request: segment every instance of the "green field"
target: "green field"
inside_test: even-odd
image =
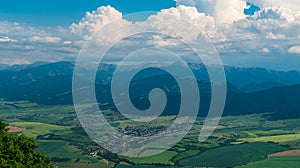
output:
[[[175,155],[176,157],[177,153],[173,151],[167,151],[165,152],[164,152],[160,154],[148,157],[140,158],[128,158],[128,160],[135,163],[136,164],[161,164],[172,165],[174,164],[170,161]]]
[[[237,141],[235,144],[243,142],[274,142],[286,145],[292,145],[290,146],[295,147],[299,146],[300,138],[300,134],[288,134],[286,135],[281,135],[271,136],[267,136],[252,138],[248,138],[238,139],[238,143]]]
[[[177,155],[175,155],[177,156],[173,158],[172,161],[177,162],[184,159],[189,157],[194,156],[199,153],[201,152],[198,150],[188,150],[190,151],[185,151],[181,152]]]
[[[70,145],[68,142],[62,141],[53,141],[40,140],[39,143],[40,143],[40,147],[37,149],[40,151],[47,151],[47,156],[53,158],[57,158],[70,159],[70,161],[81,160],[79,161],[86,162],[91,162],[96,163],[100,160],[91,157],[89,156],[82,155],[80,150],[74,146]]]
[[[271,154],[279,151],[283,151],[287,149],[286,147],[280,146],[276,144],[270,143],[264,143],[258,142],[260,143],[248,143],[237,145],[228,146],[224,146],[219,148],[209,150],[199,155],[185,159],[179,162],[180,165],[189,166],[194,166],[215,167],[233,167],[260,160],[262,160],[269,154]]]
[[[60,168],[110,168],[114,166],[112,164],[100,163],[59,163],[56,165]]]
[[[300,166],[300,156],[284,156],[280,157],[272,157],[265,160],[254,162],[249,164],[242,166],[236,168],[299,168]]]
[[[125,165],[121,164],[115,167],[118,168],[180,168],[177,166],[165,166],[151,165]]]
[[[71,126],[64,126],[48,124],[44,123],[32,122],[12,122],[11,125],[19,127],[26,128],[26,130],[22,132],[27,136],[32,138],[36,138],[38,135],[42,135],[53,132],[70,132],[70,130]]]
[[[280,167],[287,166],[292,168],[299,167],[299,157],[278,157],[266,158],[267,155],[280,151],[294,149],[300,149],[300,119],[282,120],[273,121],[268,119],[268,113],[261,115],[257,114],[241,116],[227,116],[222,118],[219,124],[221,127],[216,130],[205,142],[199,143],[198,138],[205,118],[198,118],[191,131],[179,143],[169,150],[154,156],[142,158],[129,158],[113,154],[103,151],[99,153],[94,158],[89,154],[100,149],[98,145],[90,139],[80,125],[76,117],[76,114],[72,106],[43,106],[28,102],[23,101],[15,102],[0,101],[0,118],[11,125],[26,128],[22,133],[36,140],[40,146],[37,150],[45,152],[55,165],[66,168],[81,167],[91,168],[96,167],[111,167],[124,168],[139,167],[143,168],[162,167],[197,167],[201,166],[222,167],[232,167],[237,166],[246,167]],[[161,128],[165,128],[172,124],[174,117],[161,117],[149,123],[139,123],[122,118],[119,113],[108,110],[104,112],[108,119],[111,120],[110,124],[120,131],[129,130],[137,130],[140,128],[152,127],[152,129]]]

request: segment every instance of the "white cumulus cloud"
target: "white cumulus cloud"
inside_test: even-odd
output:
[[[181,5],[175,8],[165,9],[155,15],[149,17],[145,22],[145,27],[149,26],[164,33],[173,35],[175,37],[179,37],[190,42],[196,40],[199,35],[206,35],[210,37],[214,37],[216,32],[214,18],[203,13],[198,12],[195,7],[189,7]]]
[[[292,54],[300,54],[300,46],[294,46],[290,48],[289,48],[288,52]]]
[[[285,37],[286,36],[282,34],[278,34],[276,35],[271,32],[268,32],[266,36],[266,39],[273,39],[271,40],[284,39]]]
[[[74,23],[67,28],[54,28],[45,30],[17,23],[3,22],[0,21],[0,45],[2,53],[1,58],[8,58],[12,55],[25,55],[24,48],[31,52],[30,55],[40,55],[39,58],[46,57],[50,59],[60,59],[74,55],[78,52],[86,40],[94,33],[101,29],[104,36],[95,37],[100,40],[99,45],[104,45],[113,43],[119,37],[129,34],[126,28],[133,30],[149,30],[159,32],[176,37],[172,38],[156,35],[138,42],[131,39],[126,41],[126,45],[138,45],[141,43],[151,44],[157,46],[173,46],[176,51],[176,39],[179,39],[197,46],[197,37],[200,35],[208,36],[221,55],[230,55],[236,59],[240,58],[247,63],[255,59],[259,59],[260,55],[264,56],[268,53],[269,56],[273,56],[277,58],[291,54],[300,54],[300,0],[173,0],[177,2],[177,7],[162,10],[143,21],[134,23],[124,19],[122,13],[110,6],[102,6],[92,12],[87,12],[82,19]],[[247,8],[246,1],[257,5],[262,9],[251,16],[246,16],[243,9]],[[104,27],[113,22],[114,25],[108,29]],[[12,45],[7,46],[7,42],[13,42]],[[18,51],[21,53],[15,54],[11,53]],[[153,43],[146,43],[151,39]],[[227,57],[222,57],[226,60]]]
[[[296,11],[299,10],[300,10],[300,1],[298,0],[247,0],[247,1],[256,5],[260,7],[260,8],[273,7],[279,7],[283,9],[287,9]]]
[[[262,51],[264,53],[270,53],[270,50],[267,48],[263,48]]]
[[[80,34],[88,32],[91,33],[95,32],[103,27],[110,22],[111,22],[114,20],[121,19],[122,17],[122,13],[121,13],[114,8],[110,6],[102,6],[97,9],[97,10],[90,13],[88,11],[79,23],[73,23],[70,27],[70,28],[73,33],[77,33]]]
[[[126,26],[130,25],[130,22],[126,21],[127,20],[122,19],[122,13],[110,6],[101,6],[95,11],[91,12],[87,12],[85,16],[83,17],[79,23],[74,23],[69,27],[71,31],[74,35],[78,35],[83,37],[84,40],[88,40],[89,36],[96,32],[102,28],[106,25],[113,22],[115,23],[115,29],[106,30],[107,32],[107,36],[102,36],[97,39],[102,39],[98,42],[104,45],[105,45],[106,42],[114,42],[115,38],[117,37],[110,34],[117,33],[121,33],[119,34],[125,33],[120,30],[120,29],[123,25]],[[118,20],[118,23],[114,22],[114,21]]]
[[[194,6],[199,10],[197,11],[202,12],[212,16],[215,18],[217,23],[232,23],[235,21],[240,20],[246,18],[246,16],[244,13],[244,9],[247,8],[246,1],[242,0],[175,0],[178,6],[179,5]]]
[[[179,6],[175,8],[165,9],[159,12],[155,15],[150,16],[146,21],[133,23],[126,20],[122,18],[122,14],[111,6],[107,6],[105,7],[101,7],[91,13],[87,13],[85,17],[78,23],[74,23],[70,26],[70,30],[74,33],[83,37],[83,40],[87,40],[89,36],[95,33],[94,36],[98,35],[96,32],[101,29],[106,32],[104,36],[99,36],[100,41],[98,42],[104,45],[107,43],[111,43],[115,41],[117,37],[121,37],[126,35],[137,30],[148,31],[155,31],[169,35],[178,38],[182,38],[190,42],[197,39],[198,35],[206,35],[212,38],[215,34],[215,22],[214,18],[203,13],[198,12],[195,7]],[[108,24],[114,24],[113,26],[111,25],[106,30],[105,26]],[[126,31],[130,28],[130,32]]]

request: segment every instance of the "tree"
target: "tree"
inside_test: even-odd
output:
[[[0,120],[0,134],[6,133],[8,130],[6,127],[7,125],[3,122]]]
[[[0,167],[3,168],[50,168],[54,167],[50,164],[50,160],[42,153],[34,151],[38,146],[36,142],[33,140],[23,135],[12,134],[7,132],[6,124],[4,122],[0,121]]]

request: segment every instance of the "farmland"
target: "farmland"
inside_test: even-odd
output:
[[[299,168],[300,166],[300,157],[298,156],[295,156],[291,157],[272,157],[268,159],[262,160],[260,161],[247,164],[248,165],[237,167],[240,168],[256,168],[260,167],[267,168]]]
[[[279,151],[282,151],[287,149],[285,147],[270,143],[264,143],[258,142],[260,143],[248,143],[237,145],[230,146],[226,146],[214,149],[208,150],[202,154],[197,156],[188,158],[178,162],[182,165],[194,166],[213,167],[233,167],[255,161],[264,159],[266,155]],[[216,158],[218,158],[217,161],[216,163]]]
[[[72,126],[64,126],[48,124],[44,123],[34,122],[11,122],[10,124],[14,126],[25,128],[27,129],[22,132],[27,136],[32,138],[36,138],[37,136],[46,134],[50,132],[69,132],[71,127]]]
[[[288,150],[286,151],[280,152],[269,155],[267,156],[270,157],[274,157],[289,156],[300,156],[300,150]]]
[[[137,164],[162,164],[162,165],[164,164],[169,165],[167,164],[172,164],[172,162],[170,161],[173,157],[177,155],[177,153],[173,151],[168,151],[164,152],[160,154],[148,157],[136,158],[129,158],[127,159]]]
[[[253,138],[246,138],[238,139],[238,141],[243,142],[266,142],[270,141],[275,142],[286,145],[289,145],[295,147],[299,147],[300,138],[300,134],[296,133],[294,134],[281,135],[271,136],[265,136]]]
[[[113,154],[103,149],[90,139],[80,125],[72,106],[43,106],[23,101],[19,102],[9,102],[2,100],[0,102],[1,118],[12,126],[22,128],[20,132],[34,139],[36,139],[40,146],[38,150],[46,153],[53,163],[59,167],[112,167],[117,166],[118,168],[137,167],[151,167],[170,166],[189,167],[200,166],[223,167],[263,167],[267,165],[272,165],[279,166],[278,162],[284,162],[293,167],[299,166],[299,156],[267,157],[278,152],[296,149],[300,149],[300,119],[282,120],[269,120],[268,113],[262,114],[256,114],[240,116],[227,116],[222,118],[216,131],[205,142],[199,143],[198,139],[204,119],[199,117],[190,132],[177,145],[165,152],[157,155],[143,158],[130,158]],[[163,130],[171,124],[175,117],[161,117],[149,123],[139,123],[127,120],[121,117],[118,113],[108,110],[104,113],[114,128],[126,134],[135,135],[149,135]],[[95,151],[99,151],[95,156],[90,154]]]

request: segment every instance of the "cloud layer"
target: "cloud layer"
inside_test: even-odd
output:
[[[271,66],[277,62],[281,63],[285,59],[285,64],[281,68],[289,68],[288,61],[289,57],[299,57],[300,62],[300,1],[296,0],[248,0],[262,9],[251,16],[244,15],[244,9],[247,8],[246,1],[242,0],[175,0],[178,6],[175,8],[165,9],[149,17],[146,21],[133,23],[123,18],[122,13],[110,6],[103,6],[92,12],[87,12],[85,16],[78,22],[71,25],[67,28],[59,27],[44,29],[37,28],[17,23],[4,22],[0,22],[0,44],[1,52],[0,61],[7,63],[12,63],[17,59],[31,62],[36,59],[55,60],[70,59],[74,59],[84,42],[94,33],[103,28],[114,20],[118,20],[114,29],[105,30],[107,35],[99,37],[100,40],[99,45],[106,45],[115,41],[115,37],[124,35],[129,33],[123,31],[122,27],[129,27],[134,30],[143,29],[155,30],[181,39],[193,45],[196,45],[198,36],[207,36],[215,46],[220,53],[225,63],[228,64],[246,66]],[[168,46],[168,44],[173,44],[172,40],[157,36],[153,36],[151,44],[158,46]],[[178,17],[188,21],[178,23]],[[188,26],[191,24],[196,27]]]
[[[177,4],[177,5],[194,6],[198,9],[199,12],[202,12],[214,17],[217,23],[234,23],[232,22],[239,20],[247,18],[244,14],[244,10],[246,7],[246,2],[242,0],[225,0],[227,1],[221,0],[175,0]]]

